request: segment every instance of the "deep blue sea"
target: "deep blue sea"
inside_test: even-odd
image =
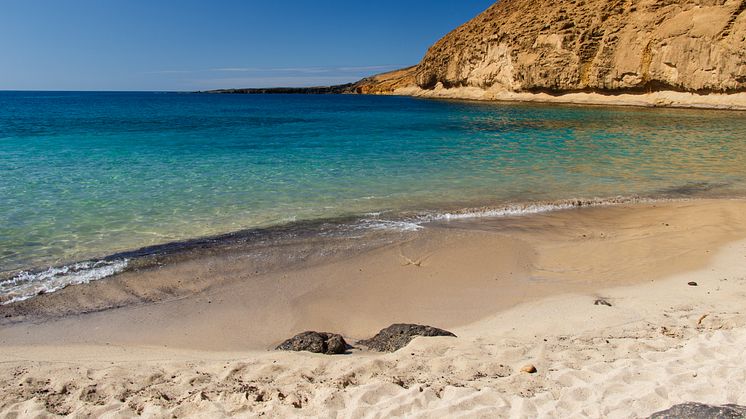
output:
[[[50,279],[21,272],[91,260],[117,252],[179,240],[307,220],[349,217],[359,219],[361,228],[416,228],[418,221],[453,212],[537,210],[565,200],[621,197],[743,196],[746,189],[746,114],[740,112],[458,102],[375,96],[233,95],[158,93],[0,92],[0,273],[9,278],[0,284],[0,295],[24,282]]]

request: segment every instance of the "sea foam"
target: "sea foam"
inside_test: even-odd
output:
[[[388,219],[380,218],[380,213],[368,213],[369,218],[365,218],[358,224],[359,228],[377,230],[395,230],[404,232],[421,230],[428,223],[443,221],[451,221],[481,218],[493,218],[523,216],[586,207],[598,207],[638,203],[647,203],[676,200],[674,199],[656,199],[633,196],[627,197],[621,196],[609,198],[574,199],[538,202],[505,204],[506,205],[474,208],[465,208],[457,211],[439,212],[427,212],[414,216],[401,219]]]
[[[590,199],[574,199],[518,204],[511,204],[495,207],[488,207],[473,209],[469,209],[453,212],[438,213],[428,216],[427,221],[444,221],[475,218],[493,218],[528,215],[585,207],[599,207],[626,204],[653,202],[670,201],[670,199],[655,199],[632,196],[630,197],[596,198]]]
[[[25,300],[40,294],[55,292],[70,285],[83,284],[108,277],[124,271],[128,264],[128,259],[111,261],[86,261],[60,267],[52,267],[43,271],[35,272],[23,271],[9,279],[0,282],[0,295],[2,299],[0,304],[4,305]]]

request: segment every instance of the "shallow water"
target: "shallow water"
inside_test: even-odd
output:
[[[0,92],[0,273],[87,260],[130,249],[196,237],[312,219],[360,216],[359,228],[411,229],[420,215],[487,206],[497,207],[562,200],[617,197],[743,196],[746,189],[746,119],[742,112],[524,105],[417,100],[412,98],[355,96],[219,95],[160,93],[112,93]]]

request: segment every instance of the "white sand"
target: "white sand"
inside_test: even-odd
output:
[[[677,221],[691,219],[691,225],[670,236],[676,240],[661,240],[654,224],[629,230],[630,223],[623,221],[609,239],[595,241],[599,257],[593,257],[594,248],[578,248],[587,253],[588,272],[599,272],[600,255],[616,254],[619,271],[637,275],[637,284],[585,293],[565,294],[531,301],[452,330],[459,338],[418,338],[406,348],[392,354],[361,353],[333,357],[303,353],[201,351],[137,345],[15,345],[6,337],[1,348],[0,412],[7,417],[69,413],[79,416],[113,417],[134,415],[192,417],[248,416],[371,417],[642,417],[684,401],[746,404],[746,246],[744,239],[724,246],[700,268],[658,278],[628,256],[651,241],[672,246],[689,234],[692,247],[704,233],[735,229],[731,223],[710,223],[722,216],[735,222],[734,213],[720,212],[710,205],[676,208]],[[536,374],[522,373],[520,369],[529,362],[539,368]],[[593,304],[598,297],[604,297],[613,307]],[[665,213],[666,208],[650,209],[651,214]],[[557,262],[551,259],[543,262],[545,267]],[[647,223],[656,217],[641,215]],[[618,221],[620,213],[608,212]],[[686,285],[695,280],[700,286]]]

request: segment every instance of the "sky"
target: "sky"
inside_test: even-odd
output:
[[[377,73],[416,64],[435,41],[490,6],[493,0],[106,0],[0,0],[0,90],[132,90],[187,91],[239,87],[312,86],[346,83]]]

